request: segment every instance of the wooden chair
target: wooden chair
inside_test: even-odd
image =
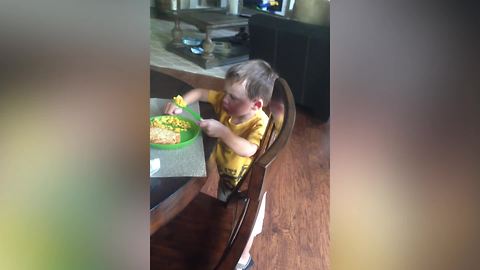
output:
[[[239,185],[239,187],[225,203],[211,196],[201,193],[179,214],[167,224],[151,235],[151,269],[203,269],[207,270],[218,269],[233,270],[245,247],[253,229],[264,193],[263,182],[270,166],[280,151],[284,148],[292,132],[295,120],[295,106],[293,96],[286,81],[280,78],[275,81],[274,94],[267,110],[270,114],[270,121],[254,162]]]

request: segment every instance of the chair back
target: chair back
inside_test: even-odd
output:
[[[266,131],[257,152],[256,157],[249,170],[239,184],[238,189],[243,185],[248,184],[246,191],[242,192],[237,191],[233,194],[241,194],[240,197],[244,199],[244,207],[239,216],[238,221],[232,232],[228,245],[216,269],[234,269],[244,249],[251,234],[260,208],[260,204],[265,192],[264,189],[264,180],[270,166],[287,143],[292,133],[295,121],[296,112],[294,99],[290,88],[284,79],[278,78],[275,83],[270,104],[265,108],[270,116]],[[231,195],[227,203],[231,203],[233,197]]]

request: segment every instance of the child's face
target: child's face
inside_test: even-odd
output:
[[[246,88],[245,89],[246,82],[236,82],[234,83],[230,80],[226,80],[225,85],[225,90],[226,94],[223,100],[222,104],[223,108],[229,115],[234,117],[243,116],[251,112],[256,110],[258,106],[258,100],[251,101],[247,95]]]

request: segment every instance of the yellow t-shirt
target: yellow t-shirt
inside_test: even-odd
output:
[[[222,101],[225,94],[224,92],[214,91],[210,90],[208,94],[208,102],[213,105],[214,110],[218,114],[220,122],[231,130],[234,134],[243,138],[254,144],[259,145],[268,124],[268,117],[263,110],[258,110],[254,116],[245,122],[238,124],[231,123],[231,116],[224,111],[222,107]],[[218,169],[221,179],[226,180],[226,183],[231,185],[232,188],[236,186],[249,167],[254,157],[244,157],[237,154],[229,147],[220,140],[219,140],[213,153],[215,157]]]

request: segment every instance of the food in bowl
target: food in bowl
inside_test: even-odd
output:
[[[180,143],[180,133],[170,130],[158,127],[150,127],[150,143],[159,144],[175,144]]]
[[[166,129],[177,132],[186,131],[190,128],[191,128],[191,124],[189,122],[179,118],[175,116],[163,116],[160,118],[154,118],[151,122],[151,127],[157,127]]]

